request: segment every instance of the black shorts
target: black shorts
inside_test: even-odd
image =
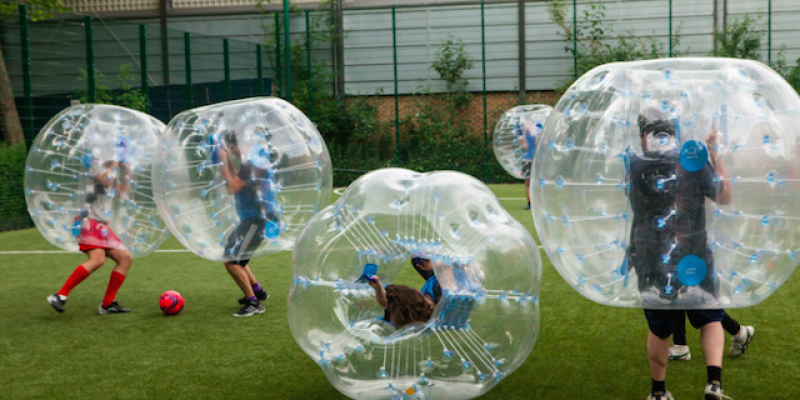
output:
[[[662,339],[668,338],[674,333],[678,324],[682,324],[685,317],[684,315],[688,316],[690,322],[696,330],[707,324],[714,322],[721,322],[725,314],[724,310],[720,309],[716,310],[651,310],[645,309],[644,312],[649,325],[649,329],[654,335]]]
[[[526,179],[530,179],[531,169],[532,165],[532,161],[530,160],[525,160],[523,161],[522,172],[522,176]]]
[[[228,239],[224,252],[224,257],[226,261],[242,266],[246,266],[255,250],[259,247],[263,240],[265,227],[267,220],[261,216],[255,216],[242,221],[240,224],[231,234]]]

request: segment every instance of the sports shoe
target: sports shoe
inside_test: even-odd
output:
[[[671,394],[670,392],[666,391],[665,392],[661,392],[651,393],[647,400],[674,400],[674,398]]]
[[[67,298],[57,294],[53,294],[53,295],[47,297],[47,300],[52,307],[57,311],[60,313],[64,313],[64,306]]]
[[[263,289],[259,291],[255,291],[254,293],[256,297],[259,301],[264,301],[268,299],[269,295],[267,291]],[[248,301],[247,297],[243,297],[238,300],[238,303],[243,305]]]
[[[528,203],[524,209],[525,210],[530,210],[531,208],[530,202],[529,205]]]
[[[729,355],[732,357],[737,357],[745,353],[751,342],[754,337],[754,326],[743,326],[741,327],[744,331],[744,338],[740,338],[740,335],[732,336],[732,344],[730,348]]]
[[[245,302],[243,306],[240,310],[233,314],[234,317],[247,317],[252,316],[258,314],[262,314],[265,312],[265,308],[258,300],[252,301],[254,300],[250,300]]]
[[[732,399],[730,396],[724,395],[722,390],[718,382],[715,381],[707,384],[705,388],[704,400],[715,400]]]
[[[690,350],[688,345],[672,345],[669,350],[669,360],[672,361],[674,360],[687,361],[691,360],[691,355]]]
[[[113,314],[124,313],[128,313],[132,311],[130,309],[124,308],[117,303],[117,301],[113,301],[108,307],[104,307],[102,303],[98,306],[98,314],[102,315]]]

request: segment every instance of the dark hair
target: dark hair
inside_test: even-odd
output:
[[[419,291],[404,285],[389,285],[385,287],[387,302],[387,309],[391,317],[391,321],[398,329],[408,324],[428,321],[432,316],[435,305],[427,301]]]
[[[238,145],[238,141],[236,137],[235,131],[229,130],[225,130],[222,135],[225,141],[228,145]]]
[[[673,136],[675,135],[675,129],[674,124],[668,117],[668,115],[655,107],[650,107],[641,112],[637,120],[639,127],[640,136],[644,136],[647,132],[665,132]]]

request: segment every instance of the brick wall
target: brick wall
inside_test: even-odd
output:
[[[519,96],[517,92],[495,92],[486,94],[487,118],[487,130],[490,135],[498,119],[507,110],[518,105]],[[481,93],[473,93],[473,97],[462,115],[469,120],[470,133],[474,135],[483,135],[483,97]],[[527,104],[546,104],[554,106],[560,97],[560,93],[552,91],[537,91],[526,93]],[[394,96],[378,96],[378,111],[380,120],[392,123],[395,117]],[[403,95],[398,98],[400,120],[411,117],[416,110],[415,95]]]

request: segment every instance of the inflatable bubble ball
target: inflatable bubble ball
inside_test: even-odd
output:
[[[711,309],[744,307],[758,304],[777,290],[797,268],[800,237],[794,233],[800,228],[800,165],[797,152],[800,117],[800,97],[774,70],[756,61],[716,58],[679,58],[602,65],[586,73],[564,94],[549,119],[536,152],[531,193],[536,205],[532,213],[545,250],[562,277],[585,297],[602,304],[651,309]]]
[[[293,256],[293,279],[288,306],[289,326],[299,346],[319,365],[335,388],[353,399],[471,399],[486,393],[523,363],[533,349],[539,329],[538,300],[541,272],[538,248],[527,230],[504,210],[493,193],[477,179],[458,172],[446,171],[423,174],[403,169],[383,169],[368,173],[351,184],[340,199],[309,221],[297,241]],[[417,313],[399,300],[392,300],[392,294],[402,290],[411,298],[423,299],[428,311]],[[386,309],[378,303],[376,287],[383,285],[388,296]]]
[[[545,105],[525,105],[515,107],[505,112],[496,125],[493,135],[493,146],[495,155],[498,161],[509,174],[518,179],[530,179],[531,164],[536,146],[537,140],[553,107]]]
[[[185,111],[174,117],[165,130],[159,149],[154,176],[155,199],[162,216],[169,227],[184,246],[201,256],[212,261],[229,261],[249,259],[291,248],[304,224],[331,200],[332,168],[327,147],[313,123],[299,110],[284,100],[276,98],[252,98],[226,102]]]
[[[92,104],[70,106],[52,118],[37,135],[28,154],[25,171],[25,196],[29,213],[36,226],[47,240],[54,245],[68,251],[87,250],[93,248],[126,248],[134,258],[149,255],[169,237],[169,231],[161,219],[153,199],[151,173],[158,140],[165,125],[149,115],[119,106]]]

